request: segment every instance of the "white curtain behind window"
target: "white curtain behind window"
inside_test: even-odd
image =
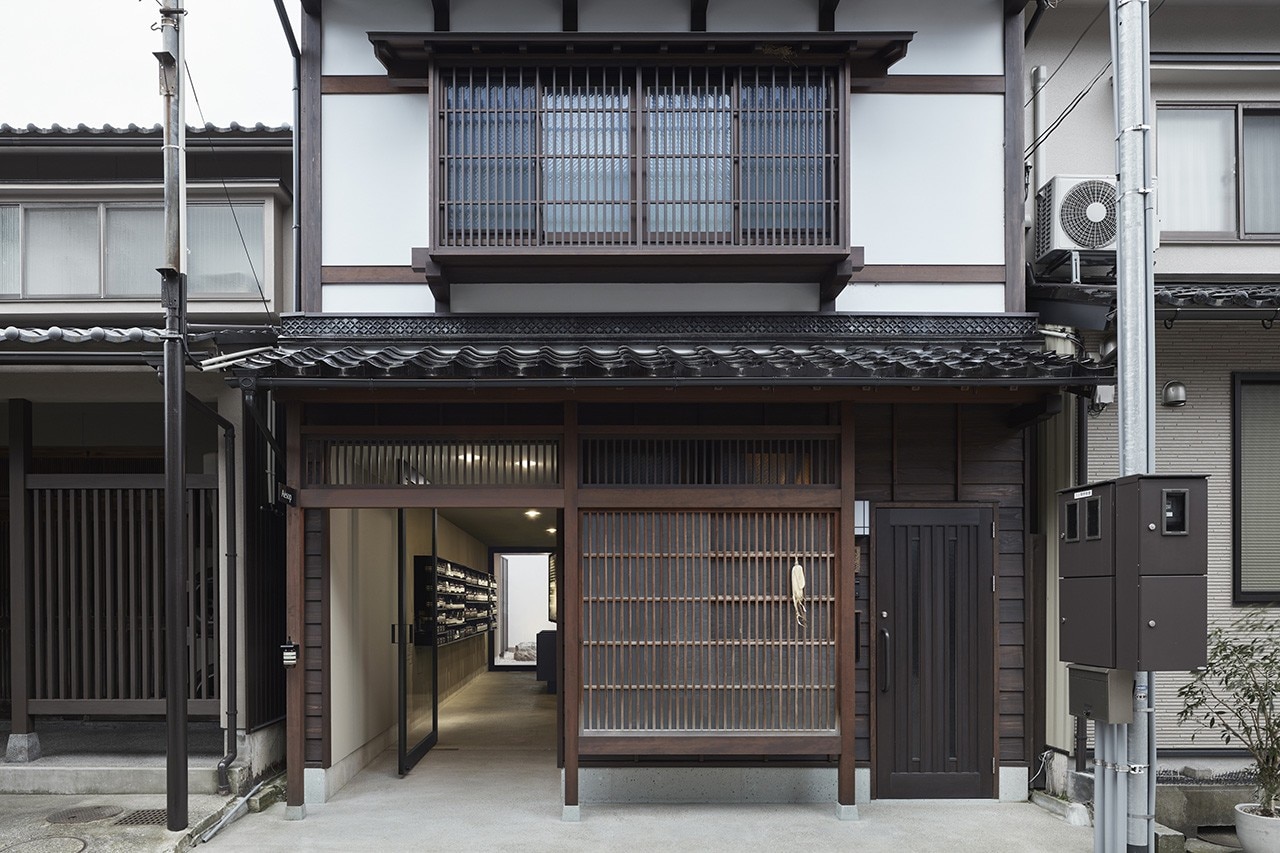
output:
[[[1161,230],[1173,232],[1234,232],[1236,220],[1235,143],[1235,111],[1228,109],[1199,109],[1161,108],[1159,112],[1158,140],[1159,210]]]
[[[1280,114],[1246,113],[1244,117],[1243,136],[1243,149],[1245,182],[1245,232],[1253,234],[1280,234]]]
[[[1280,431],[1280,384],[1247,383],[1242,385],[1239,402],[1240,434],[1239,459],[1241,592],[1274,592],[1280,590],[1280,444],[1275,440]]]
[[[19,234],[18,222],[19,210],[16,205],[0,206],[0,296],[13,296],[20,295],[19,256],[19,248],[18,244]]]
[[[187,229],[188,253],[188,295],[226,294],[231,295],[257,294],[259,281],[263,278],[264,239],[263,206],[259,204],[236,204],[231,207],[224,204],[190,205]]]
[[[156,207],[108,207],[106,211],[104,270],[107,296],[124,297],[148,296],[157,299],[160,292],[160,277],[157,270],[165,261],[163,244],[164,234],[163,209]]]
[[[98,207],[82,208],[65,207],[27,209],[25,219],[25,293],[29,296],[99,296],[99,281],[100,238]]]

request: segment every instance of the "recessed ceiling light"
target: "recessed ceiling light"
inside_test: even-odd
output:
[[[530,519],[535,519],[540,517],[541,513],[538,509],[528,509],[524,514]]]
[[[557,532],[557,528],[553,527],[546,528],[546,532],[551,535],[555,535]]]

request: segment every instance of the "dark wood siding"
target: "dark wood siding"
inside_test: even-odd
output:
[[[1008,407],[979,405],[884,404],[856,406],[856,498],[873,502],[947,501],[994,502],[998,510],[998,587],[999,591],[998,712],[1000,762],[1007,766],[1027,764],[1027,726],[1033,710],[1027,707],[1027,608],[1026,599],[1024,445],[1022,433],[1004,425]],[[866,616],[870,609],[867,556],[861,555],[857,596],[863,653],[858,663],[857,755],[860,762],[870,759],[869,683],[869,658],[865,646],[869,632]],[[859,547],[865,551],[867,540],[859,536]]]
[[[327,766],[328,752],[327,696],[328,688],[328,638],[327,621],[328,599],[327,512],[322,510],[306,510],[304,514],[305,536],[304,563],[304,674],[305,760],[308,767]]]

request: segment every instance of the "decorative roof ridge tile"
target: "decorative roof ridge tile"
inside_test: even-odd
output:
[[[152,327],[66,327],[52,326],[45,328],[24,328],[9,326],[0,330],[0,342],[13,342],[30,344],[56,342],[77,344],[82,343],[110,343],[114,344],[137,343],[158,343],[164,340],[163,330]]]
[[[282,338],[303,341],[482,341],[488,343],[507,341],[547,343],[557,342],[617,344],[622,341],[638,341],[648,344],[701,343],[705,341],[790,344],[802,341],[872,340],[905,342],[917,340],[946,341],[990,340],[1031,342],[1037,339],[1035,314],[904,314],[892,315],[779,313],[775,314],[619,314],[503,315],[345,316],[290,314],[282,316]]]
[[[145,126],[131,123],[121,128],[108,123],[98,126],[92,126],[81,123],[73,127],[66,127],[58,123],[45,127],[30,123],[24,126],[16,126],[0,122],[0,136],[58,136],[147,135],[161,136],[164,130],[160,124]],[[252,125],[244,125],[238,122],[223,126],[207,123],[203,125],[187,125],[188,133],[212,133],[227,134],[231,133],[268,134],[291,133],[292,129],[290,124],[269,125],[259,122]]]

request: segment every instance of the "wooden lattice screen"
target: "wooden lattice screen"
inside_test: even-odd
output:
[[[712,734],[827,733],[837,730],[834,580],[836,513],[828,511],[589,511],[582,514],[582,733]],[[791,599],[791,567],[798,562],[805,570],[806,625],[797,622]]]
[[[368,486],[532,486],[555,485],[559,483],[559,441],[551,439],[447,437],[426,439],[325,439],[308,441],[305,473],[307,485]]]
[[[160,713],[164,712],[163,489],[159,487],[108,487],[115,475],[81,475],[78,486],[30,488],[32,520],[32,699],[43,713]],[[187,590],[188,695],[193,712],[216,712],[220,690],[219,599],[217,489],[189,488],[186,515],[190,572]]]

